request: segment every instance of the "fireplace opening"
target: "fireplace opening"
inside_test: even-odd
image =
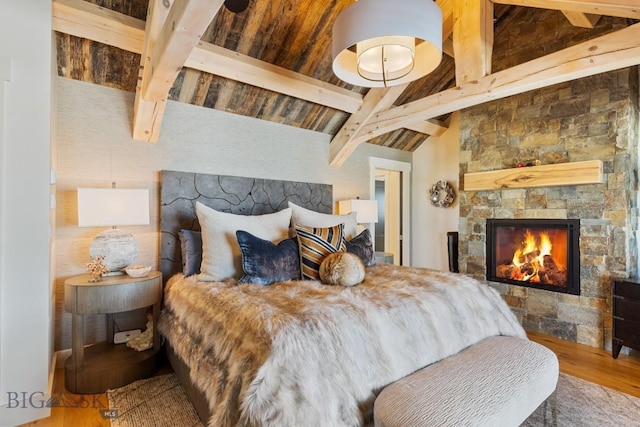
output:
[[[576,295],[580,294],[579,236],[580,220],[532,219],[488,219],[486,228],[487,232],[486,244],[487,280],[543,289]]]

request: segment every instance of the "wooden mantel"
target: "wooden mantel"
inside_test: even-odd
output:
[[[587,161],[515,168],[482,172],[468,173],[464,175],[464,191],[495,190],[509,188],[523,188],[570,185],[603,183],[604,178],[603,171],[603,164],[601,160],[592,160]]]

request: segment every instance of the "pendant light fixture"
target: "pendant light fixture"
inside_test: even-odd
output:
[[[354,3],[341,12],[334,24],[332,33],[333,57],[333,70],[337,77],[350,84],[365,87],[384,87],[397,85],[417,80],[434,70],[440,63],[442,56],[442,12],[433,0],[361,0]]]

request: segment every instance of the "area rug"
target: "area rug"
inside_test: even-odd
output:
[[[117,410],[117,412],[112,412],[111,427],[201,427],[202,425],[196,412],[179,383],[175,374],[171,373],[142,380],[136,381],[126,386],[116,389],[107,391],[110,410]]]
[[[117,416],[111,419],[111,427],[201,427],[202,425],[195,410],[187,398],[175,375],[172,373],[138,381],[118,389],[107,391],[110,409],[117,409]],[[640,399],[629,395],[566,375],[560,374],[557,391],[558,427],[640,427]],[[544,427],[544,418],[543,407],[539,407],[520,427]]]
[[[640,399],[572,376],[560,374],[556,393],[557,403],[557,427],[607,427],[611,426],[640,427]],[[520,427],[539,427],[544,426],[544,407],[540,406]]]

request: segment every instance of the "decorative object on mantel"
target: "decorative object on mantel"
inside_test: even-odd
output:
[[[539,166],[541,165],[541,161],[536,159],[535,161],[530,161],[525,163],[523,162],[518,162],[516,165],[518,168],[535,166]]]
[[[101,281],[103,274],[109,273],[109,270],[104,263],[104,256],[98,255],[100,256],[92,257],[92,262],[86,263],[87,270],[92,277],[88,282],[95,283]]]
[[[433,206],[438,207],[447,208],[452,205],[455,199],[456,195],[454,190],[450,184],[447,181],[441,180],[433,184],[429,192],[430,200]]]
[[[495,190],[510,188],[524,188],[604,183],[603,164],[601,160],[590,160],[586,161],[546,165],[531,167],[498,170],[482,172],[468,173],[464,174],[464,191]]]
[[[138,250],[137,242],[131,233],[116,228],[116,226],[133,225],[149,225],[149,189],[86,188],[78,188],[78,223],[79,227],[98,226],[110,226],[114,228],[103,231],[94,238],[90,246],[90,257],[102,256],[108,272],[103,275],[112,275],[123,274],[120,270],[132,264],[137,256]]]
[[[442,12],[436,3],[431,0],[361,0],[353,3],[341,12],[335,21],[332,31],[332,44],[333,70],[335,75],[345,82],[362,87],[385,87],[403,84],[416,80],[430,73],[440,64],[442,56]]]

